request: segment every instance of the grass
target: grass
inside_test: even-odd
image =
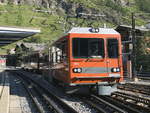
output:
[[[25,27],[40,28],[42,32],[36,35],[26,39],[23,40],[26,42],[37,42],[39,43],[44,42],[48,42],[48,41],[53,39],[54,40],[64,34],[64,32],[65,15],[62,11],[60,16],[60,12],[57,12],[53,15],[47,13],[39,12],[34,12],[33,9],[38,9],[47,10],[46,8],[40,7],[41,8],[38,7],[26,5],[13,5],[9,4],[7,5],[0,5],[0,26],[10,26]],[[128,7],[120,7],[122,6],[116,7],[116,4],[113,3],[113,7],[109,4],[109,0],[103,1],[105,0],[68,0],[68,1],[82,4],[85,8],[90,9],[96,9],[99,13],[107,11],[109,15],[110,14],[111,16],[111,11],[113,10],[117,12],[122,15],[123,15],[121,21],[128,24],[129,23],[131,22],[130,16],[132,11],[136,12],[139,8],[136,7],[138,6]],[[99,20],[86,20],[73,18],[69,18],[68,21],[67,23],[66,21],[66,31],[70,29],[71,27],[76,26],[80,26],[85,27],[89,26],[90,23],[92,23],[92,26],[99,27],[97,26],[103,27],[104,23],[106,23],[108,27],[112,27],[115,26],[115,23],[113,23],[102,18]],[[3,53],[9,49],[14,47],[15,43],[10,45],[9,45],[2,48],[0,52],[0,54]],[[143,25],[141,24],[146,23],[140,18],[139,17],[136,21],[136,23],[139,25]],[[72,23],[75,23],[75,25],[72,25]]]

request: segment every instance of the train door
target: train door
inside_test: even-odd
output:
[[[117,38],[110,38],[108,39],[107,40],[107,59],[106,59],[108,71],[109,77],[113,77],[116,78],[120,77],[120,74],[117,73],[120,72],[119,63],[119,42]]]

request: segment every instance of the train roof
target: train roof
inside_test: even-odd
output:
[[[84,28],[80,27],[75,27],[71,29],[68,33],[72,33],[83,34],[89,34],[93,33],[98,34],[108,34],[119,35],[119,31],[118,33],[115,29],[109,28],[95,28],[99,31],[95,32],[93,32],[93,28],[89,27],[82,27]]]
[[[76,34],[105,34],[109,35],[107,34],[114,35],[119,35],[121,34],[114,29],[110,28],[98,28],[84,27],[73,27],[71,30],[62,37],[53,42],[52,45],[57,44],[58,44],[66,39],[65,37],[66,37],[68,33],[70,34],[74,33],[73,34],[75,33]],[[97,30],[95,31],[97,32],[93,32],[93,29]],[[97,31],[98,29],[98,33]]]

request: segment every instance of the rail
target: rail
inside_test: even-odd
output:
[[[142,113],[140,111],[133,106],[129,106],[132,105],[127,102],[123,100],[118,99],[110,96],[105,97],[107,96],[103,97],[107,102],[114,103],[112,104],[122,109],[123,110],[127,111],[129,113]]]
[[[100,112],[105,113],[115,112],[118,113],[129,113],[127,112],[124,110],[123,110],[109,102],[106,102],[108,101],[104,99],[102,95],[102,97],[100,97],[96,95],[91,95],[90,100],[88,98],[86,101],[88,104],[92,106]]]
[[[39,113],[45,113],[44,110],[45,109],[41,106],[40,105],[38,101],[35,97],[37,96],[35,96],[35,92],[31,87],[30,85],[30,88],[28,87],[30,83],[29,82],[27,83],[28,82],[24,80],[19,76],[16,77],[20,77],[18,78],[22,81],[21,82],[29,95],[30,95],[31,98],[34,103],[34,104],[36,107]]]
[[[54,90],[51,86],[50,88],[50,84],[48,84],[41,79],[33,78],[29,75],[25,75],[27,74],[21,71],[17,71],[19,72],[14,72],[18,74],[18,76],[23,77],[25,81],[25,79],[27,79],[34,84],[35,84],[37,90],[39,94],[41,94],[46,101],[48,102],[51,107],[53,107],[57,113],[68,113],[66,112],[71,113],[77,113],[77,111],[72,108],[72,107],[67,104],[59,97],[54,94]]]
[[[119,113],[149,113],[150,111],[149,104],[150,106],[150,100],[149,100],[145,98],[139,97],[134,95],[121,93],[120,92],[116,92],[111,95],[113,96],[103,96],[91,95],[91,97],[92,99],[87,98],[85,101],[87,103],[99,111],[99,112],[106,113],[114,112]],[[147,106],[140,106],[140,104],[138,106],[138,103],[144,103]],[[128,100],[133,100],[133,103],[132,103]],[[118,98],[115,97],[120,97]],[[124,98],[126,99],[123,99]]]
[[[139,84],[135,83],[125,83],[127,84],[122,84],[117,86],[117,88],[123,90],[130,91],[138,93],[147,94],[145,95],[150,95],[150,84],[145,85],[147,84],[144,84],[140,83],[142,84],[138,83]]]
[[[148,113],[150,112],[150,107],[149,109],[150,105],[149,107],[150,103],[150,99],[149,99],[135,95],[126,93],[119,92],[116,92],[112,93],[112,95],[115,99],[120,100],[123,102],[126,102],[128,106],[129,104],[132,108],[132,106],[138,110],[140,110],[138,111],[144,110],[141,112]],[[142,104],[144,106],[141,106],[141,104],[137,104],[139,103],[144,103]],[[128,101],[131,100],[133,101]]]

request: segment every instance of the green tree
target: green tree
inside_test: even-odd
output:
[[[138,7],[139,5],[140,10],[145,11],[149,13],[150,11],[150,0],[136,0]]]

